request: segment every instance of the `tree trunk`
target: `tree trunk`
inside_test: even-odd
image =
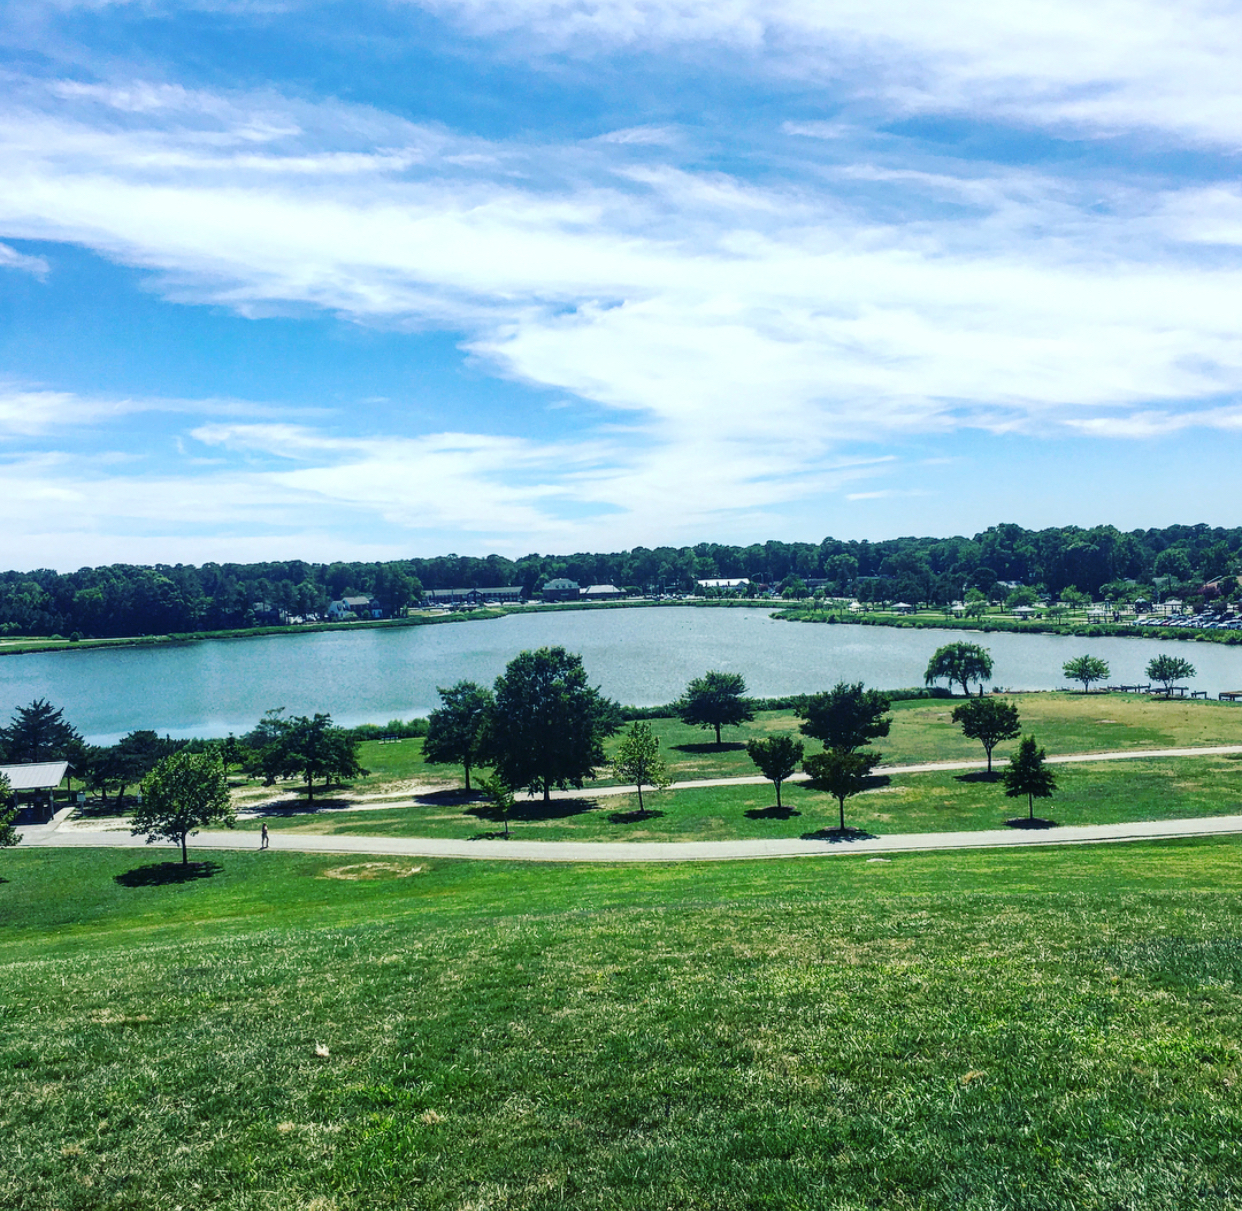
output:
[[[471,789],[470,782],[470,764],[467,762],[463,764],[465,779],[465,790],[469,793]]]
[[[1033,821],[1033,794],[1028,793],[1028,819]]]
[[[182,860],[183,867],[188,867],[187,833],[181,832],[181,838]]]
[[[642,792],[642,784],[640,781],[637,785],[637,789],[639,804],[639,812],[640,816],[645,815]]]
[[[844,795],[839,798],[839,831],[843,832],[845,831],[844,808]]]
[[[989,775],[992,773],[992,747],[988,747],[985,749],[987,757],[987,771]]]
[[[717,747],[721,747],[721,732],[720,730],[721,726],[718,722],[715,726],[716,743]]]
[[[781,807],[781,782],[778,780],[774,782],[776,794],[777,805],[778,811]]]
[[[550,802],[550,780],[545,780],[543,784],[543,800],[546,804]]]

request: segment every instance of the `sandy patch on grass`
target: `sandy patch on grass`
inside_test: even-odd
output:
[[[423,872],[424,866],[410,866],[397,862],[365,862],[342,866],[323,871],[319,877],[351,881],[405,878]]]

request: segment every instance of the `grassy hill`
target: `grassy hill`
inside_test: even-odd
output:
[[[1,857],[0,1205],[28,1208],[684,1208],[1204,1208],[1242,1203],[1242,842],[1222,840],[1067,849],[643,868],[363,860],[275,853],[207,854],[185,882],[154,853],[14,850]]]

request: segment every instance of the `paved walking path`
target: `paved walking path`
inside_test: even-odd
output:
[[[519,840],[473,840],[340,835],[328,836],[272,831],[271,849],[290,852],[563,862],[609,863],[706,861],[848,854],[883,856],[901,852],[1112,842],[1242,834],[1242,815],[1170,821],[1152,821],[1104,825],[870,836],[859,832],[816,840],[785,838],[689,842],[558,842]],[[36,846],[148,848],[143,839],[122,830],[59,829],[55,823],[23,830],[23,844]],[[242,850],[258,848],[259,837],[253,832],[205,831],[192,838],[194,850]]]
[[[874,836],[858,832],[812,840],[789,838],[658,842],[479,840],[343,835],[315,835],[272,830],[271,849],[291,852],[590,863],[706,861],[849,854],[882,856],[902,852],[1115,842],[1242,834],[1242,815],[1163,821]],[[91,821],[71,820],[72,807],[62,808],[49,824],[21,828],[22,843],[27,846],[148,848],[142,837],[132,837],[123,821],[104,828]],[[1050,764],[1240,754],[1242,745],[1059,755],[1047,758]],[[242,850],[258,848],[258,836],[254,832],[204,831],[192,838],[195,850]],[[984,768],[986,762],[975,760],[882,767],[878,771],[889,775]],[[670,789],[763,784],[763,777],[737,777],[674,783]],[[631,788],[622,786],[553,793],[554,798],[632,794]],[[240,813],[253,818],[263,812]]]

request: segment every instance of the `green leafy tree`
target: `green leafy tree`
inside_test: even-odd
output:
[[[1011,610],[1024,606],[1034,606],[1038,600],[1035,590],[1028,586],[1022,586],[1010,592],[1005,599],[1005,607]]]
[[[131,835],[146,835],[148,844],[163,840],[181,844],[183,866],[188,864],[187,838],[205,826],[215,824],[233,828],[237,819],[230,798],[223,762],[216,752],[193,752],[182,750],[164,759],[147,776],[142,783],[143,799],[131,820]]]
[[[1017,751],[1012,757],[1002,775],[1006,796],[1019,797],[1023,794],[1028,795],[1028,818],[1033,820],[1033,798],[1049,798],[1057,787],[1052,772],[1047,768],[1045,750],[1037,747],[1035,736],[1027,736],[1022,738]]]
[[[746,687],[742,674],[717,671],[711,671],[691,681],[682,697],[674,706],[680,720],[690,725],[715,730],[716,744],[721,745],[721,726],[738,726],[754,718],[753,707],[745,697]]]
[[[510,838],[509,823],[510,816],[515,804],[515,798],[512,788],[498,775],[494,774],[482,782],[480,789],[503,821],[505,840]]]
[[[0,741],[10,761],[16,763],[41,762],[68,758],[71,750],[83,743],[80,733],[64,719],[62,709],[53,707],[47,700],[39,698],[26,707],[20,707],[11,718],[10,725],[0,731]]]
[[[844,811],[845,800],[863,790],[874,766],[881,755],[830,750],[807,757],[803,764],[812,787],[828,793],[837,799],[839,806],[839,830],[846,831]]]
[[[979,681],[982,695],[982,682],[993,674],[993,664],[989,652],[979,645],[965,642],[954,642],[940,647],[933,654],[925,671],[924,678],[925,684],[930,685],[943,677],[951,686],[955,683],[961,684],[965,696],[970,697],[969,681]]]
[[[635,784],[637,788],[640,815],[645,815],[643,788],[645,784],[655,789],[665,789],[671,782],[671,777],[659,750],[659,739],[653,734],[649,722],[638,721],[634,723],[619,743],[616,755],[612,763],[615,772],[621,781]]]
[[[751,741],[747,744],[748,755],[765,777],[774,783],[777,808],[781,807],[781,784],[790,777],[803,757],[804,749],[803,743],[789,736],[779,735]]]
[[[621,728],[619,707],[588,684],[581,657],[558,646],[519,653],[494,684],[495,703],[485,734],[482,759],[492,765],[502,781],[511,787],[529,787],[531,794],[541,791],[546,802],[552,788],[580,787],[607,760],[602,742]]]
[[[300,716],[284,719],[278,711],[267,713],[257,731],[265,740],[260,755],[260,764],[268,785],[278,778],[300,778],[306,782],[308,802],[313,802],[315,780],[322,780],[326,788],[332,781],[367,775],[358,758],[358,743],[346,730],[332,726],[331,715],[317,712],[313,717]]]
[[[470,790],[471,768],[477,764],[483,750],[484,730],[494,705],[492,692],[471,681],[460,681],[449,688],[439,687],[442,706],[431,712],[423,748],[424,760],[430,764],[460,764],[464,770],[466,791]]]
[[[1084,693],[1089,693],[1090,684],[1108,679],[1110,675],[1110,666],[1105,660],[1088,655],[1084,655],[1067,661],[1063,665],[1063,674],[1068,678],[1083,683]]]
[[[889,735],[891,716],[886,714],[892,704],[888,696],[879,691],[864,689],[863,682],[847,683],[841,681],[830,691],[801,699],[799,713],[803,720],[799,728],[803,734],[821,740],[826,748],[844,752],[853,752],[867,745],[873,740]]]
[[[1167,654],[1159,654],[1151,659],[1146,667],[1146,674],[1150,680],[1162,683],[1166,696],[1170,696],[1174,684],[1180,680],[1194,677],[1197,673],[1194,665],[1184,658]]]
[[[17,812],[16,806],[13,800],[11,786],[6,775],[0,774],[0,848],[13,846],[19,843],[20,837],[14,825]]]
[[[952,712],[952,722],[960,723],[964,736],[982,742],[987,758],[987,773],[992,773],[992,751],[999,742],[1017,737],[1020,733],[1019,713],[1016,704],[995,697],[989,698],[971,698]]]

